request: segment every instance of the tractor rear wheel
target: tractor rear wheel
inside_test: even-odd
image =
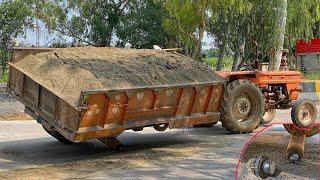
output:
[[[262,120],[264,112],[264,103],[263,98],[259,89],[259,88],[250,81],[246,80],[235,80],[228,84],[224,94],[224,99],[222,103],[221,110],[221,120],[222,124],[225,128],[233,133],[247,133],[251,132],[257,128]]]
[[[58,132],[56,131],[52,131],[48,130],[45,126],[43,126],[44,130],[50,135],[56,139],[60,142],[65,145],[70,145],[75,144],[75,143],[67,139]]]
[[[267,111],[266,109],[262,119],[262,124],[269,124],[275,117],[276,113],[276,109],[268,109]]]
[[[313,101],[306,99],[303,99],[296,101],[293,106],[291,112],[291,118],[294,124],[299,127],[302,128],[307,128],[313,125],[317,117],[317,108]]]

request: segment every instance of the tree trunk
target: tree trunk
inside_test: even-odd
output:
[[[315,24],[315,26],[313,30],[313,37],[320,37],[320,21],[317,21]]]
[[[224,40],[221,45],[219,47],[219,54],[217,63],[216,68],[217,71],[221,71],[222,69],[223,60],[225,52],[226,46]]]
[[[234,61],[232,67],[232,71],[236,71],[238,68],[242,60],[240,54],[239,50],[238,52],[237,50],[234,55]]]
[[[199,39],[197,39],[196,46],[195,52],[196,51],[195,55],[195,59],[199,61],[201,60],[202,52],[202,41],[204,34],[204,29],[200,28],[199,33]]]
[[[201,60],[202,54],[202,41],[204,36],[205,28],[205,19],[203,18],[199,23],[199,36],[196,43],[196,47],[195,51],[196,51],[195,55],[195,59],[199,61]]]
[[[246,38],[245,36],[247,35],[242,34],[240,38],[240,41],[234,56],[234,60],[232,68],[232,71],[235,71],[239,69],[239,67],[242,63],[245,49],[246,43]]]
[[[275,71],[279,71],[282,55],[282,53],[284,42],[286,26],[287,12],[287,0],[280,0],[278,7],[278,18],[277,27],[275,31],[274,37],[275,41],[275,56],[271,63],[270,62],[269,70]]]

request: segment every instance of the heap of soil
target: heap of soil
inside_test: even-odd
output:
[[[160,85],[175,85],[193,83],[221,81],[221,78],[214,73],[209,67],[187,57],[178,55],[164,51],[127,49],[109,48],[83,47],[77,48],[54,49],[53,51],[28,56],[14,64],[15,67],[40,84],[76,108],[78,104],[81,91],[86,90],[111,89],[131,88]]]

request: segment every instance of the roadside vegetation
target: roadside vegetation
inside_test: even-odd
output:
[[[316,73],[308,73],[304,78],[308,80],[320,80],[320,74]]]
[[[4,70],[6,71],[1,75],[0,82],[1,83],[7,83],[9,78],[9,75],[8,70]]]
[[[224,57],[222,62],[222,66],[221,70],[224,71],[231,71],[232,67],[233,59],[230,57]],[[204,60],[206,64],[210,66],[211,68],[215,70],[217,69],[218,57],[209,57]]]

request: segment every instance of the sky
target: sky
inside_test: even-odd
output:
[[[70,42],[71,40],[71,38],[65,37],[61,37],[59,34],[55,33],[49,33],[49,32],[45,27],[44,23],[40,22],[39,23],[39,33],[40,31],[39,41],[40,47],[45,47],[51,44],[50,43],[50,42],[61,39]],[[29,46],[37,46],[37,42],[36,29],[29,29],[25,31],[24,35],[20,35],[17,39],[20,44],[23,44]]]

